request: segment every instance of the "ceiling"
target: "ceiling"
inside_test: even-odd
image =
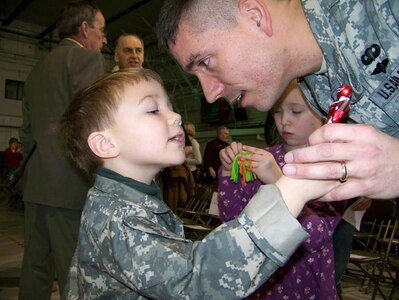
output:
[[[160,0],[91,0],[91,2],[101,9],[105,18],[108,44],[103,49],[104,54],[113,54],[115,40],[122,33],[136,33],[145,41],[145,61],[144,66],[158,72],[165,82],[167,90],[176,100],[189,98],[198,100],[202,95],[202,90],[196,78],[187,74],[176,64],[167,51],[159,49],[155,33],[155,29],[159,11],[164,1]],[[59,41],[55,28],[55,23],[61,10],[68,2],[67,0],[0,0],[0,32],[31,39],[42,45],[50,48]]]
[[[106,20],[106,28],[109,44],[105,51],[113,50],[113,46],[114,42],[119,35],[124,32],[136,33],[142,37],[146,43],[146,47],[151,47],[157,43],[154,29],[162,2],[159,0],[122,0],[113,1],[107,0],[91,0],[92,3],[99,7],[102,11]],[[21,21],[29,24],[41,26],[44,29],[37,33],[33,32],[30,36],[43,41],[51,39],[55,32],[55,23],[61,10],[68,2],[67,0],[0,0],[0,13],[1,29],[12,31],[17,22]]]

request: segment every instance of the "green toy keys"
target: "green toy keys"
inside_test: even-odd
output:
[[[244,185],[248,182],[252,181],[256,179],[256,175],[252,172],[252,160],[240,159],[238,155],[236,155],[233,162],[232,166],[231,175],[230,179],[235,183],[239,182],[238,181],[238,178],[241,174],[242,184]],[[243,154],[250,154],[251,152],[243,150],[240,152]]]

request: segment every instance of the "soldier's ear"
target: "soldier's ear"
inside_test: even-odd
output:
[[[238,0],[238,6],[239,12],[251,22],[255,26],[260,29],[270,37],[272,34],[272,22],[271,15],[269,9],[265,4],[263,0]]]
[[[88,138],[88,144],[90,148],[96,156],[97,156],[104,159],[117,157],[119,154],[119,150],[117,146],[113,143],[107,131],[106,130],[104,131],[100,131],[91,133]]]

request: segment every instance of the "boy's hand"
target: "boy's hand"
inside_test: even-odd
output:
[[[279,166],[275,160],[273,155],[269,152],[265,150],[258,148],[245,145],[242,148],[252,153],[246,154],[240,153],[239,156],[241,158],[252,161],[252,172],[256,174],[257,178],[264,184],[274,183],[282,176],[282,172]]]
[[[294,217],[298,216],[306,202],[310,200],[318,199],[326,194],[334,188],[342,184],[337,180],[316,180],[296,179],[284,176],[281,176],[277,182],[276,181],[276,186],[279,188],[283,198],[289,210]]]
[[[234,142],[233,141],[230,145],[223,149],[219,152],[219,156],[221,160],[222,166],[222,176],[231,176],[232,165],[234,160],[235,156],[239,154],[243,147],[242,143]]]

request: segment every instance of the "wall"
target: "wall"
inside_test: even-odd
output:
[[[5,97],[5,83],[6,79],[15,80],[25,82],[30,72],[36,63],[49,52],[46,46],[39,43],[33,39],[17,37],[11,34],[1,32],[0,35],[0,152],[8,147],[8,141],[10,137],[15,137],[19,138],[18,130],[22,123],[22,101],[7,99]],[[105,57],[107,70],[112,68],[113,63],[112,59],[109,55]],[[51,46],[57,46],[55,44]]]
[[[3,33],[0,37],[0,150],[3,150],[8,147],[8,141],[10,137],[18,137],[18,129],[22,123],[22,101],[7,99],[5,97],[5,83],[6,79],[16,80],[24,82],[38,59],[48,52],[38,48],[34,44],[24,41],[18,41],[8,38]]]

